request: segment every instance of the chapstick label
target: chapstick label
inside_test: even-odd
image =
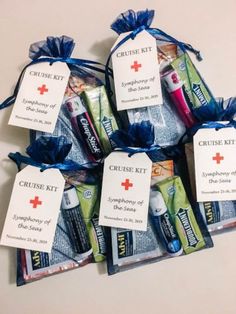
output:
[[[149,201],[151,175],[152,163],[148,156],[144,153],[138,153],[130,157],[124,152],[112,152],[105,160],[103,177],[101,201],[100,209],[99,224],[101,225],[113,227],[145,231],[147,230],[147,221]]]
[[[9,124],[17,126],[36,130],[46,132],[53,133],[60,109],[69,77],[70,71],[67,65],[61,62],[56,62],[51,65],[45,62],[42,62],[28,67],[25,72],[9,121]]]
[[[159,65],[157,55],[156,39],[146,31],[142,31],[133,39],[129,39],[118,48],[112,55],[112,63],[113,67],[115,88],[117,108],[119,110],[123,110],[163,104],[162,98]],[[130,33],[125,33],[120,35],[112,49],[125,37]]]
[[[0,244],[8,246],[46,252],[51,252],[54,236],[63,193],[65,180],[58,169],[50,169],[40,172],[40,169],[32,166],[28,166],[19,172],[16,176],[9,206],[2,234]]]
[[[201,129],[194,135],[194,154],[195,168],[197,200],[197,202],[214,201],[219,201],[236,200],[236,165],[235,161],[236,151],[236,128],[223,128],[218,130],[212,129]]]

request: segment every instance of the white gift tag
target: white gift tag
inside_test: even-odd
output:
[[[116,96],[117,110],[122,110],[157,105],[163,103],[162,98],[159,65],[157,55],[156,39],[146,31],[141,31],[133,40],[129,39],[116,50],[112,56],[112,62],[113,66],[115,90]],[[112,49],[125,37],[130,33],[122,33],[119,37]]]
[[[197,200],[197,202],[212,201],[217,201],[236,200],[236,168],[235,164],[236,148],[236,128],[224,128],[217,130],[211,128],[207,129],[202,129],[198,130],[194,137],[194,154],[195,168]]]
[[[27,166],[16,175],[10,202],[0,242],[3,245],[15,247],[46,252],[51,252],[54,236],[64,188],[64,179],[59,170],[57,169],[50,169],[40,172],[40,169],[32,166]]]
[[[9,120],[9,124],[26,128],[52,133],[54,130],[55,126],[70,74],[70,70],[66,64],[62,62],[56,62],[51,65],[46,62],[39,63],[29,66],[26,70],[18,92],[16,100]]]
[[[105,160],[103,178],[99,222],[100,225],[146,231],[147,229],[147,221],[149,200],[152,163],[148,156],[144,153],[138,153],[129,158],[126,152],[112,152]]]

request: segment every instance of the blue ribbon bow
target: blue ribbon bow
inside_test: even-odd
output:
[[[120,150],[128,153],[129,157],[137,153],[145,152],[153,162],[159,161],[163,161],[168,159],[172,159],[176,162],[183,154],[183,150],[181,146],[161,147],[158,145],[154,145],[154,141],[155,137],[154,132],[154,128],[150,121],[141,121],[143,122],[131,124],[127,132],[123,130],[118,130],[112,133],[111,137],[112,139]]]
[[[148,153],[160,149],[159,145],[153,145],[154,141],[154,128],[150,121],[143,121],[140,123],[135,123],[129,126],[128,133],[123,130],[117,130],[112,133],[111,138],[121,150],[127,152],[131,156],[136,153],[144,152]]]
[[[195,124],[192,128],[188,129],[184,135],[180,139],[179,143],[183,143],[186,138],[191,141],[193,137],[198,130],[202,128],[214,128],[218,130],[224,128],[232,127],[236,129],[236,123],[235,119],[236,113],[236,97],[232,97],[224,101],[223,98],[217,99],[215,103],[203,106],[196,108],[193,112],[199,121],[199,123]],[[221,122],[226,121],[226,124]]]
[[[223,99],[220,99],[215,102],[211,103],[207,105],[201,106],[195,109],[194,109],[193,113],[198,120],[198,121],[202,122],[209,121],[226,121],[233,120],[236,113],[236,97],[232,97],[223,102]]]
[[[18,92],[23,75],[26,69],[30,66],[35,64],[44,62],[48,62],[52,64],[56,62],[63,62],[67,64],[70,68],[76,66],[84,68],[105,74],[104,65],[98,62],[89,60],[83,59],[70,58],[72,52],[75,45],[74,40],[71,38],[66,36],[56,37],[49,36],[46,40],[40,41],[35,43],[30,46],[29,53],[29,57],[33,60],[23,68],[19,77],[12,96],[9,97],[0,104],[0,109],[6,108],[14,103]],[[108,76],[112,75],[112,71],[109,67],[106,70]]]
[[[45,57],[60,58],[66,59],[70,57],[73,51],[75,44],[73,39],[67,36],[64,35],[60,37],[55,37],[49,36],[44,40],[31,44],[30,48],[29,49],[29,57],[31,60],[35,60],[41,57]]]
[[[153,20],[155,12],[154,10],[149,10],[147,9],[143,11],[134,12],[133,10],[129,10],[123,13],[121,13],[111,25],[111,29],[115,31],[119,35],[126,32],[133,31],[137,30],[140,27],[144,27],[145,29],[149,28]]]
[[[226,123],[219,122],[215,121],[208,121],[196,124],[192,128],[188,130],[186,135],[190,138],[192,138],[196,133],[199,129],[213,128],[217,130],[219,130],[225,128],[235,128],[236,130],[236,122],[235,120],[231,120]]]
[[[26,152],[30,157],[24,156],[18,152],[14,153],[9,153],[9,158],[13,160],[16,164],[19,171],[20,169],[21,163],[38,167],[43,171],[47,169],[55,168],[63,171],[86,170],[91,169],[91,166],[95,166],[99,164],[92,163],[81,165],[77,163],[72,160],[66,158],[72,146],[72,144],[68,142],[66,136],[53,137],[41,136],[30,145],[27,147]]]
[[[157,39],[162,40],[173,43],[180,47],[184,51],[189,51],[195,54],[198,61],[202,60],[200,53],[200,51],[196,50],[189,44],[180,41],[161,30],[157,28],[150,28],[152,22],[156,11],[146,9],[146,10],[134,12],[133,10],[129,10],[123,13],[121,13],[111,25],[111,29],[115,31],[119,35],[126,32],[133,32],[130,34],[130,38],[134,39],[136,35],[140,32],[145,29],[146,30]]]

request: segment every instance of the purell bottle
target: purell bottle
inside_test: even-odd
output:
[[[184,89],[184,84],[182,80],[180,78],[177,72],[173,68],[169,68],[162,74],[161,78],[166,88],[166,89],[170,96],[178,112],[180,117],[184,123],[187,128],[191,128],[196,122],[196,120],[192,113],[190,109],[189,102],[189,98],[188,100],[187,95]]]
[[[75,187],[67,185],[64,190],[61,207],[62,214],[64,219],[74,252],[78,254],[74,257],[82,260],[92,255],[92,251],[85,223],[82,216],[81,211],[80,204]]]
[[[172,101],[174,104],[178,112],[180,117],[184,123],[187,128],[192,127],[196,122],[192,113],[189,106],[190,104],[190,100],[187,96],[185,91],[184,84],[180,78],[177,72],[171,65],[173,61],[177,59],[177,58],[180,53],[176,45],[172,44],[165,44],[158,47],[158,57],[160,64],[161,80],[170,96]]]

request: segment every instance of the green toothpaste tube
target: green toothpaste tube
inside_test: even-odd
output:
[[[83,98],[90,116],[92,119],[97,133],[101,142],[103,150],[108,155],[116,146],[110,137],[113,132],[118,129],[118,126],[115,118],[109,103],[107,95],[104,86],[101,86],[85,91],[81,94]]]
[[[176,229],[183,247],[185,254],[188,254],[205,247],[205,242],[199,227],[195,218],[193,210],[190,204],[188,199],[180,177],[176,176],[165,179],[156,185],[162,194],[163,198],[170,213],[175,224]]]
[[[80,184],[76,186],[77,192],[78,197],[80,201],[82,214],[85,223],[93,253],[94,261],[97,262],[102,262],[106,257],[106,248],[104,232],[103,228],[98,223],[99,204],[100,194],[100,190],[98,185],[84,184]]]
[[[184,86],[184,91],[186,92],[189,105],[190,105],[191,109],[195,109],[202,106],[208,105],[213,102],[215,102],[214,97],[196,69],[191,60],[189,56],[185,53],[173,61],[171,65],[176,71],[183,82]]]

